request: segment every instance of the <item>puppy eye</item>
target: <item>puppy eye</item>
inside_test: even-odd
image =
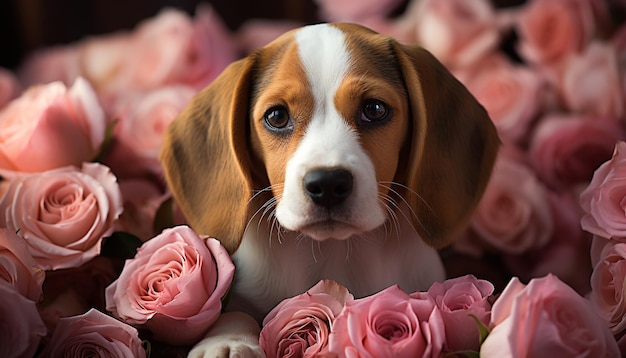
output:
[[[268,128],[272,130],[282,130],[289,129],[292,125],[291,117],[288,110],[283,106],[275,106],[266,111],[263,117],[265,123]]]
[[[387,104],[379,100],[373,99],[369,99],[364,102],[362,106],[361,113],[361,121],[366,124],[372,124],[379,123],[385,120],[389,117],[391,111]]]

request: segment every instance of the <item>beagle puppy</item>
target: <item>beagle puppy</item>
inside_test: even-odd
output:
[[[162,156],[166,177],[174,196],[193,229],[219,239],[233,257],[237,271],[227,312],[207,335],[191,353],[198,356],[263,356],[258,346],[258,323],[282,299],[303,293],[322,279],[334,279],[347,287],[356,297],[367,296],[396,283],[407,291],[426,290],[433,282],[445,279],[444,269],[436,250],[450,243],[463,229],[478,202],[488,181],[499,143],[496,130],[482,106],[430,53],[419,47],[401,45],[393,39],[353,24],[318,24],[291,31],[251,55],[230,65],[214,82],[198,94],[167,130]]]

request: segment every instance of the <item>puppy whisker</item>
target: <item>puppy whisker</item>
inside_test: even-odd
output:
[[[431,207],[417,192],[413,190],[409,187],[403,184],[396,182],[393,181],[389,182],[379,182],[378,184],[388,189],[393,196],[397,198],[406,205],[410,212],[410,216],[413,217],[423,230],[429,235],[429,230],[422,222],[420,218],[406,200],[393,186],[397,186],[407,190],[408,194],[414,195],[421,201],[425,204],[428,209],[434,214],[435,214]],[[405,210],[396,210],[401,213],[404,218],[410,222],[410,219],[404,211]],[[399,205],[396,200],[392,200],[395,208],[399,209]],[[418,234],[416,230],[412,230],[417,234]]]

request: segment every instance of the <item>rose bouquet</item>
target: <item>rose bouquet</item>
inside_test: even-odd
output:
[[[614,357],[626,353],[626,126],[626,6],[618,0],[529,0],[517,6],[500,8],[487,0],[389,0],[374,2],[317,0],[320,20],[357,22],[409,44],[419,44],[434,53],[481,102],[496,125],[503,142],[490,183],[466,231],[441,254],[450,278],[423,292],[406,292],[395,285],[368,297],[354,297],[339,282],[323,281],[302,294],[283,301],[263,319],[260,343],[267,356],[318,357],[450,356],[521,357],[547,352],[556,356]],[[0,69],[0,322],[0,357],[69,356],[96,351],[108,356],[185,356],[221,313],[236,269],[219,243],[188,228],[164,182],[157,156],[165,129],[198,90],[212,81],[230,62],[299,24],[289,21],[250,21],[232,34],[209,6],[201,5],[193,16],[168,8],[131,29],[40,50],[27,57],[18,70]]]

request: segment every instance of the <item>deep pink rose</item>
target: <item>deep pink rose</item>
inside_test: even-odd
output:
[[[286,32],[302,26],[302,23],[289,20],[269,19],[251,19],[246,21],[238,28],[236,36],[238,46],[243,54],[248,54],[268,44]]]
[[[14,287],[23,296],[37,303],[42,296],[42,285],[45,278],[45,273],[34,260],[25,241],[15,233],[4,228],[0,228],[0,281],[4,280]]]
[[[0,227],[5,227],[24,238],[35,261],[47,270],[79,266],[99,254],[102,238],[111,234],[114,222],[122,212],[121,194],[115,177],[108,167],[97,163],[84,163],[82,168],[66,167],[38,173],[29,174],[17,177],[10,182],[7,192],[0,202]]]
[[[620,140],[624,139],[625,135],[620,123],[616,119],[611,118],[558,114],[553,114],[543,117],[535,128],[529,145],[529,159],[538,176],[551,187],[557,189],[565,189],[577,184],[588,183],[591,179],[595,170],[603,163],[610,159],[615,143]]]
[[[544,277],[532,279],[528,285],[524,285],[516,278],[512,279],[494,304],[492,310],[491,331],[481,347],[481,357],[544,357],[618,357],[619,353],[617,344],[611,333],[605,320],[598,316],[590,302],[581,296],[555,276],[548,275]]]
[[[160,88],[146,92],[128,93],[117,101],[112,112],[117,121],[113,132],[114,136],[111,147],[104,160],[120,178],[124,178],[151,175],[162,177],[162,168],[159,159],[159,154],[165,133],[168,126],[185,107],[197,91],[188,86],[180,85]]]
[[[104,294],[105,288],[117,278],[120,270],[120,260],[100,255],[80,266],[67,269],[48,271],[43,285],[44,299],[38,306],[39,311],[45,324],[52,332],[60,318],[80,315],[92,308],[105,312],[105,299]]]
[[[265,352],[268,358],[277,357],[315,357],[320,354],[328,354],[328,339],[336,316],[340,314],[346,302],[353,300],[353,296],[349,293],[347,289],[335,281],[323,280],[301,295],[284,300],[279,304],[265,317],[260,335],[260,346]]]
[[[556,64],[572,54],[580,52],[587,46],[595,31],[595,24],[590,2],[586,0],[553,0],[549,1],[539,0],[531,0],[524,5],[518,18],[517,29],[520,37],[519,52],[528,61],[541,64],[550,65]]]
[[[155,334],[155,339],[172,344],[190,344],[198,342],[219,316],[222,306],[221,300],[229,290],[234,275],[234,266],[227,252],[216,239],[201,237],[187,226],[178,226],[173,228],[164,230],[161,234],[147,241],[139,248],[135,257],[127,261],[119,278],[106,289],[106,300],[107,310],[117,317],[130,324],[143,325]]]
[[[10,71],[0,67],[0,109],[7,103],[11,100],[18,96],[21,92],[21,86],[18,81],[17,77]]]
[[[520,254],[530,250],[539,248],[547,244],[553,234],[553,222],[548,201],[548,192],[544,185],[536,176],[532,169],[523,161],[517,159],[518,152],[502,150],[499,154],[491,177],[484,194],[470,222],[467,233],[455,243],[455,247],[461,251],[478,256],[485,250],[491,250],[495,249],[501,252],[511,254]]]
[[[446,65],[453,68],[468,66],[475,63],[498,45],[500,37],[496,15],[491,3],[487,0],[453,0],[449,1],[427,0],[413,2],[399,21],[398,26],[408,32],[406,37],[427,49]]]
[[[59,357],[76,358],[96,355],[100,357],[130,357],[141,358],[146,357],[146,352],[139,337],[136,329],[109,316],[95,309],[91,309],[83,315],[61,318],[51,338],[39,356],[44,357]]]
[[[543,89],[545,84],[543,78],[535,71],[527,67],[517,66],[509,63],[505,63],[494,67],[484,68],[466,84],[472,93],[488,112],[499,133],[517,142],[521,142],[527,137],[534,120],[541,109],[544,93]]]
[[[480,280],[472,275],[467,275],[460,277],[449,279],[441,283],[437,282],[433,283],[426,293],[431,296],[439,309],[445,328],[445,351],[449,352],[473,350],[479,352],[480,340],[478,325],[473,316],[488,327],[490,319],[491,304],[489,300],[494,291],[493,284],[485,280]]]
[[[342,312],[336,318],[329,340],[329,349],[339,357],[438,357],[442,351],[445,334],[444,323],[439,310],[431,298],[425,295],[419,297],[412,297],[397,286],[392,286],[373,295],[346,303]]]
[[[170,198],[169,194],[163,192],[163,190],[156,181],[138,178],[124,180],[120,182],[120,187],[123,199],[124,210],[116,224],[116,230],[130,233],[145,241],[155,236],[159,232],[155,232],[155,221],[159,208]]]
[[[12,358],[33,357],[42,338],[47,334],[47,330],[38,313],[36,303],[24,297],[12,286],[1,280],[0,281],[0,333],[0,357]]]
[[[618,242],[614,240],[608,240],[596,236],[593,240],[592,258],[594,262],[594,266],[591,278],[591,285],[592,289],[589,298],[596,309],[607,322],[614,335],[618,337],[626,333],[626,287],[625,283],[626,273],[626,243]]]
[[[69,165],[79,165],[85,161],[91,161],[99,152],[104,139],[107,124],[104,112],[91,86],[83,79],[79,77],[69,89],[60,81],[32,87],[25,91],[22,95],[5,106],[0,113],[0,169],[21,172],[38,172]]]
[[[319,8],[320,17],[325,20],[331,22],[335,21],[348,22],[359,22],[360,20],[375,17],[385,17],[393,10],[403,2],[400,0],[369,0],[365,1],[353,0],[313,0]]]
[[[570,57],[563,66],[561,79],[559,85],[561,95],[567,108],[573,112],[616,118],[621,118],[624,113],[624,91],[619,71],[617,54],[615,49],[612,45],[598,41],[590,44],[583,53]]]
[[[626,179],[626,142],[621,141],[616,144],[612,158],[600,166],[595,172],[590,183],[580,196],[580,203],[585,213],[581,220],[581,227],[588,232],[605,238],[626,241]]]
[[[52,82],[60,81],[67,85],[75,81],[80,75],[81,68],[78,59],[79,59],[77,46],[72,45],[59,45],[57,46],[44,48],[36,50],[23,61],[18,72],[18,76],[21,83],[26,87]],[[90,77],[87,81],[91,82]]]

